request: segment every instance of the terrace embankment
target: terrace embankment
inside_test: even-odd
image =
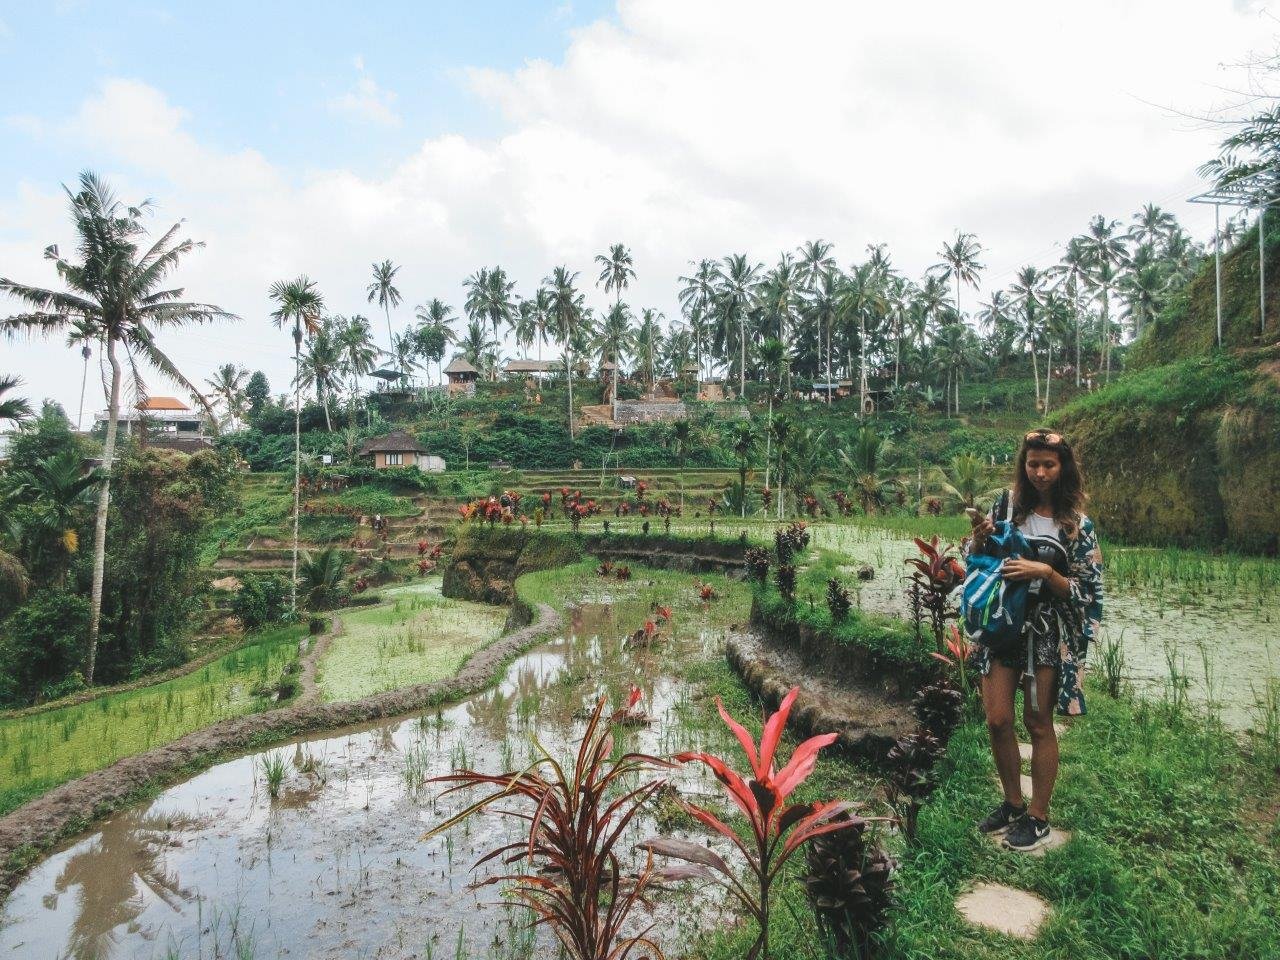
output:
[[[62,785],[0,819],[0,894],[6,894],[40,854],[60,839],[86,828],[91,821],[137,800],[224,757],[306,732],[331,729],[405,714],[480,691],[492,682],[502,665],[544,633],[559,628],[560,615],[550,607],[540,604],[535,622],[504,637],[474,654],[455,676],[437,682],[418,685],[345,703],[328,704],[308,703],[222,721],[153,750],[122,759],[112,765]]]
[[[728,659],[748,687],[768,705],[776,706],[791,687],[800,689],[790,721],[803,734],[837,732],[839,745],[853,756],[874,761],[882,759],[894,741],[917,726],[909,706],[916,689],[928,678],[928,666],[911,667],[879,655],[867,647],[838,642],[810,624],[769,614],[758,602],[753,604],[750,630],[730,634],[725,645]]]
[[[460,533],[450,561],[443,574],[444,596],[503,605],[514,601],[513,583],[521,574],[563,566],[590,555],[613,561],[642,564],[660,569],[736,574],[744,570],[745,543],[655,535],[638,537],[601,534],[582,536],[534,531],[468,526]]]

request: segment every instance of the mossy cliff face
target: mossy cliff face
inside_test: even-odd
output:
[[[486,529],[477,524],[467,524],[461,529],[449,563],[443,571],[442,590],[444,596],[495,604],[511,604],[514,598],[513,583],[523,573],[567,565],[581,559],[581,552],[571,538],[503,528]]]
[[[1104,537],[1158,545],[1201,545],[1274,555],[1280,542],[1280,349],[1275,348],[1195,357],[1130,373],[1107,389],[1078,400],[1057,413],[1052,421],[1070,437],[1084,466],[1091,498],[1089,512]]]

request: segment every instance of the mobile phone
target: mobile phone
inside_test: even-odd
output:
[[[964,511],[971,523],[976,524],[982,520],[983,514],[975,508],[971,507],[965,507]]]

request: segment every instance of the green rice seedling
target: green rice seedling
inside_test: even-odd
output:
[[[1124,675],[1126,667],[1126,658],[1122,647],[1123,635],[1122,630],[1120,638],[1113,640],[1108,638],[1099,645],[1099,660],[1104,688],[1110,697],[1118,700],[1126,691],[1127,687]]]
[[[429,771],[430,759],[426,744],[419,740],[415,740],[402,754],[402,776],[409,792],[416,794],[422,787]]]
[[[1185,664],[1180,664],[1173,646],[1166,646],[1165,655],[1167,672],[1165,686],[1164,704],[1169,715],[1173,718],[1182,718],[1189,703],[1190,679],[1185,670]]]
[[[286,776],[286,761],[282,751],[274,751],[260,757],[259,762],[261,771],[266,782],[269,794],[272,799],[277,799]]]
[[[1255,703],[1252,713],[1253,722],[1250,733],[1252,749],[1264,761],[1264,765],[1273,768],[1280,768],[1280,678],[1272,676],[1268,678],[1260,691],[1254,690]]]

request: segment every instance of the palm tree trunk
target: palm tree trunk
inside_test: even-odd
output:
[[[901,352],[902,332],[902,325],[899,317],[896,334],[895,359],[895,366],[894,381],[895,391],[899,386],[899,379]]]
[[[327,392],[322,392],[321,402],[325,413],[326,426],[326,430],[328,433],[332,433],[332,428],[328,397]]]
[[[771,453],[771,440],[772,410],[773,404],[772,397],[771,380],[769,386],[768,413],[766,436],[766,470],[764,486],[767,491],[770,485]]]
[[[868,382],[867,377],[866,354],[866,339],[865,316],[861,314],[859,318],[860,334],[860,406],[859,417],[865,416],[867,405]]]
[[[384,303],[384,311],[386,318],[388,329],[389,339],[388,343],[390,352],[394,350],[394,339],[390,322],[389,313],[389,305]]]
[[[301,330],[299,321],[295,320],[295,470],[293,497],[293,525],[291,577],[290,585],[291,611],[297,613],[297,588],[299,541],[300,483],[300,358]]]
[[[745,402],[745,315],[740,320],[740,401]]]
[[[1033,341],[1031,347],[1031,352],[1033,364],[1033,371],[1035,386],[1035,401],[1037,412],[1040,408],[1040,384],[1038,372],[1038,364],[1037,355]]]
[[[1050,390],[1052,375],[1052,342],[1051,338],[1048,344],[1046,367],[1046,376],[1044,398],[1044,410],[1046,414],[1049,412],[1050,394]]]
[[[82,431],[82,424],[83,410],[87,379],[87,374],[88,362],[90,355],[89,351],[83,354],[84,362],[82,376],[82,385],[76,431]]]
[[[114,460],[118,426],[121,368],[115,354],[115,336],[107,334],[107,356],[112,370],[107,429],[103,453],[104,478],[100,488],[95,520],[94,549],[91,595],[91,615],[85,669],[86,684],[92,686],[94,677],[97,647],[100,631],[105,565],[105,546],[110,495],[110,481]]]
[[[572,440],[574,436],[573,395],[573,368],[572,353],[568,336],[566,338],[564,344],[568,385],[568,421],[570,436]]]
[[[831,327],[830,318],[828,315],[827,330],[827,336],[826,379],[827,383],[826,388],[826,394],[827,404],[829,407],[832,401],[831,392]]]

